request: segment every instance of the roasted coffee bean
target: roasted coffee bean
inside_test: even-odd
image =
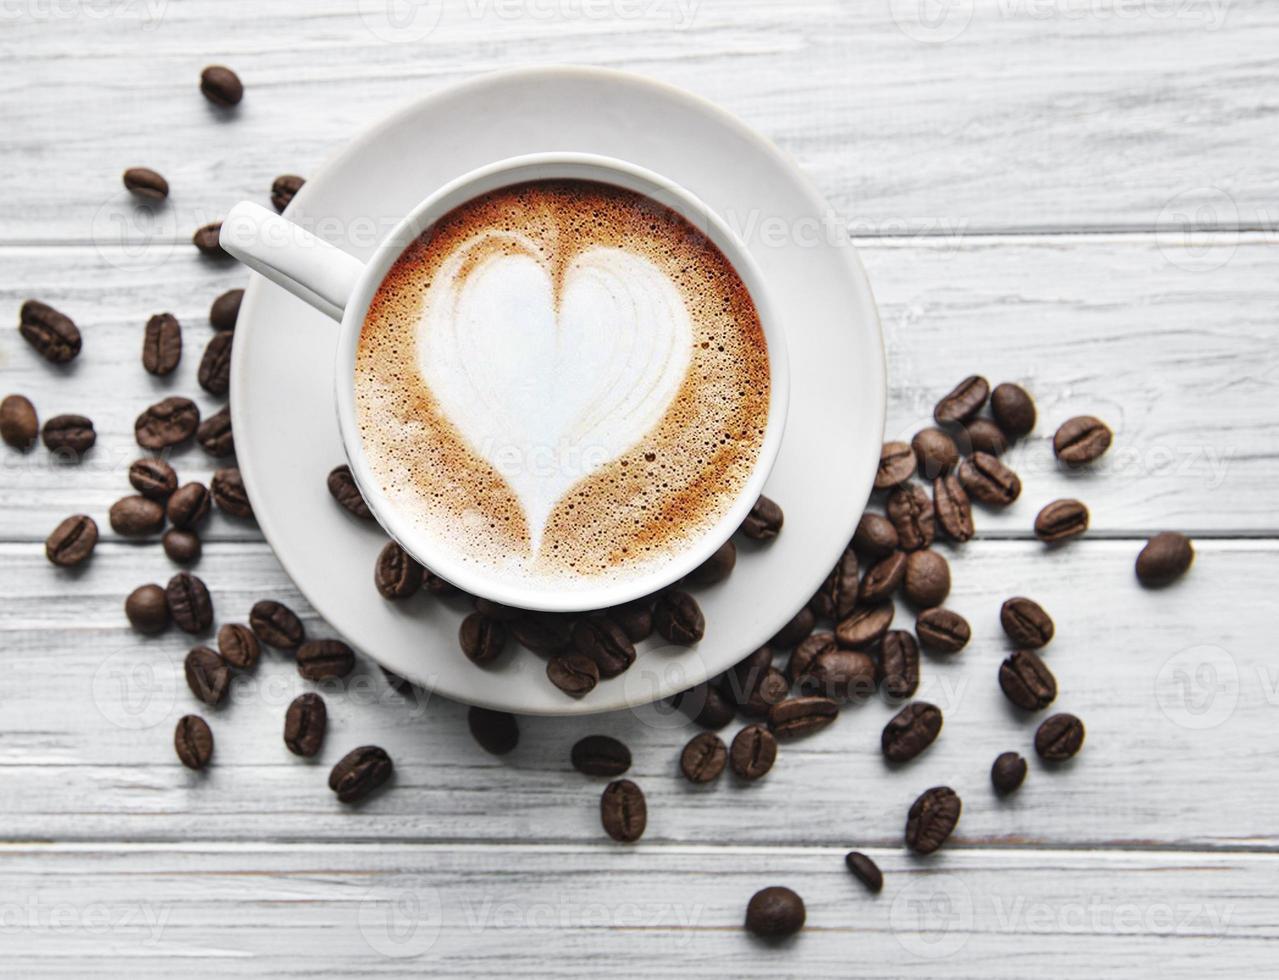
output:
[[[908,443],[897,441],[883,443],[881,454],[873,485],[875,490],[891,490],[905,483],[916,473],[917,459],[914,449]]]
[[[593,660],[580,654],[566,654],[552,657],[546,667],[548,679],[559,689],[571,697],[580,698],[589,693],[597,686],[599,679],[599,669]]]
[[[202,544],[198,535],[192,531],[171,528],[162,535],[162,545],[167,556],[175,562],[181,565],[188,565],[196,562],[200,559],[202,552]]]
[[[1034,532],[1044,543],[1056,543],[1082,534],[1087,530],[1089,523],[1089,513],[1087,508],[1081,501],[1070,499],[1061,499],[1053,502],[1044,507],[1037,516],[1034,523]]]
[[[732,770],[739,778],[750,781],[759,779],[770,771],[776,759],[778,748],[776,738],[772,732],[762,724],[753,724],[740,730],[734,738],[729,755]]]
[[[767,645],[755,650],[725,672],[723,682],[720,686],[730,701],[739,707],[748,703],[753,696],[771,668],[773,652]]]
[[[680,761],[680,771],[688,781],[695,784],[704,784],[715,780],[723,771],[727,763],[728,749],[720,738],[711,732],[702,732],[691,739],[682,750]]]
[[[810,635],[797,646],[789,658],[786,669],[786,675],[793,682],[798,682],[804,675],[815,658],[825,651],[838,649],[838,644],[835,635],[829,632],[821,632]]]
[[[218,65],[205,67],[201,73],[200,88],[202,93],[209,102],[221,108],[229,108],[239,104],[243,96],[243,86],[241,80],[231,69]]]
[[[573,745],[570,756],[571,762],[575,769],[587,775],[613,778],[626,772],[631,767],[632,759],[630,751],[625,744],[614,738],[603,735],[591,735],[581,739]]]
[[[478,665],[487,665],[493,663],[501,653],[505,646],[507,635],[506,627],[502,623],[479,612],[473,612],[464,618],[459,629],[459,643],[463,652],[470,661]]]
[[[62,521],[47,538],[45,544],[46,557],[52,564],[62,567],[73,567],[87,560],[92,554],[98,539],[98,528],[92,518],[86,515],[72,515]]]
[[[881,560],[871,567],[861,581],[858,596],[859,601],[869,604],[875,604],[889,600],[901,585],[905,576],[907,557],[905,552],[896,551]]]
[[[839,704],[831,699],[819,696],[807,696],[787,700],[773,706],[769,713],[768,723],[771,731],[778,739],[789,739],[812,734],[826,727],[835,720],[839,712]]]
[[[965,453],[982,452],[995,456],[1001,456],[1008,448],[1008,438],[1000,427],[994,422],[985,418],[977,418],[965,426],[959,440]]]
[[[736,546],[730,538],[714,552],[708,559],[686,576],[686,583],[693,586],[703,587],[715,584],[727,579],[734,569],[736,561]]]
[[[930,427],[922,430],[913,437],[911,444],[917,460],[917,471],[923,479],[931,481],[949,472],[959,463],[959,453],[955,443],[950,436],[939,428]]]
[[[187,653],[184,663],[184,670],[189,689],[196,698],[208,705],[218,705],[224,700],[230,685],[231,673],[227,663],[215,651],[203,646],[197,646]]]
[[[168,197],[169,191],[169,185],[166,179],[159,173],[151,169],[143,167],[133,167],[124,171],[122,179],[125,188],[138,197],[151,201],[161,201]]]
[[[1015,473],[994,456],[983,452],[976,452],[960,464],[957,474],[960,485],[970,497],[988,506],[1003,507],[1010,505],[1019,497],[1021,490],[1021,481]]]
[[[882,644],[879,663],[879,674],[884,692],[892,700],[900,701],[913,696],[919,688],[921,670],[919,648],[913,636],[909,632],[899,630],[886,632]]]
[[[715,730],[720,730],[735,718],[735,709],[732,702],[719,687],[708,682],[703,682],[674,696],[671,703],[700,727]]]
[[[991,409],[999,426],[1010,439],[1017,439],[1033,431],[1036,421],[1036,409],[1033,401],[1027,392],[1020,386],[1010,383],[1001,383],[994,388],[991,397]]]
[[[391,688],[400,694],[407,695],[414,693],[415,689],[415,685],[406,678],[382,666],[381,671]]]
[[[235,450],[229,405],[202,421],[197,429],[196,435],[197,441],[205,452],[216,458],[233,455]]]
[[[227,467],[216,470],[211,481],[210,490],[213,501],[222,512],[232,518],[251,519],[255,516],[239,467]]]
[[[986,403],[990,392],[989,384],[984,378],[974,375],[963,380],[948,394],[937,403],[934,412],[934,418],[939,425],[950,425],[966,423],[976,417]]]
[[[768,497],[761,495],[751,510],[740,529],[748,538],[761,541],[767,541],[776,538],[782,529],[784,517],[781,507]]]
[[[375,565],[374,579],[377,590],[387,600],[398,600],[407,598],[415,594],[421,587],[424,575],[424,568],[394,541],[390,541],[382,548]]]
[[[1085,730],[1082,721],[1072,714],[1062,713],[1051,716],[1042,723],[1036,733],[1034,741],[1036,752],[1044,760],[1054,762],[1064,761],[1074,756],[1081,749],[1085,736]]]
[[[128,474],[129,483],[145,497],[158,501],[165,501],[178,487],[178,478],[171,465],[161,459],[143,458],[131,464]]]
[[[898,548],[898,538],[896,528],[888,518],[878,514],[867,512],[860,519],[852,540],[852,546],[856,553],[865,559],[872,560],[886,556]]]
[[[39,435],[38,416],[32,403],[25,396],[14,394],[5,397],[0,406],[0,435],[7,444],[14,448],[25,451],[33,447]]]
[[[424,568],[423,588],[429,593],[436,596],[445,597],[461,594],[460,590],[428,569]]]
[[[772,707],[787,698],[790,692],[790,684],[781,672],[770,666],[746,703],[739,706],[742,713],[752,717],[766,718]]]
[[[626,843],[637,841],[643,834],[646,828],[647,814],[645,797],[638,785],[629,780],[612,781],[603,791],[600,808],[601,822],[608,835],[615,841]]]
[[[92,421],[86,417],[72,414],[65,414],[52,417],[45,422],[42,431],[42,441],[47,449],[60,455],[78,457],[88,452],[96,442],[96,433]]]
[[[934,507],[936,523],[943,533],[953,541],[963,543],[971,540],[975,532],[970,501],[955,474],[949,474],[934,482]]]
[[[938,736],[943,724],[942,712],[934,705],[924,702],[914,702],[907,705],[885,725],[881,737],[881,751],[890,762],[901,763],[914,759],[932,744]]]
[[[908,556],[903,587],[904,595],[909,602],[920,608],[929,608],[941,605],[949,595],[951,584],[949,564],[941,554],[930,549],[913,552]]]
[[[281,175],[273,181],[271,193],[271,201],[277,212],[283,212],[289,205],[297,193],[305,183],[304,179],[295,175]]]
[[[999,755],[993,763],[991,771],[991,781],[996,792],[1002,796],[1013,792],[1021,786],[1026,776],[1028,767],[1025,759],[1016,752],[1010,751]]]
[[[935,532],[935,521],[933,504],[925,490],[917,485],[906,485],[890,493],[886,507],[888,515],[897,532],[900,548],[906,552],[928,547],[933,543]]]
[[[330,495],[348,512],[358,518],[365,520],[372,520],[372,514],[355,481],[349,466],[344,464],[332,469],[327,478],[327,485]]]
[[[654,608],[653,619],[655,630],[669,643],[688,646],[698,643],[703,637],[705,629],[704,617],[696,600],[689,593],[678,590],[672,590],[663,593],[658,599]]]
[[[905,842],[910,849],[919,854],[924,855],[933,853],[948,839],[958,822],[962,807],[961,799],[950,787],[940,786],[929,789],[921,794],[910,808],[905,833]]]
[[[169,497],[165,510],[170,523],[175,527],[185,530],[192,529],[207,517],[211,508],[210,493],[202,483],[192,482],[182,486]]]
[[[544,656],[554,656],[565,652],[571,645],[572,616],[550,613],[529,613],[509,622],[508,627],[515,640],[527,649]]]
[[[482,597],[472,597],[475,609],[492,619],[505,623],[511,623],[526,615],[527,611],[512,606],[508,606]]]
[[[162,313],[151,317],[145,326],[142,356],[142,364],[148,373],[158,376],[168,375],[176,368],[180,360],[182,351],[182,334],[179,322],[172,314]]]
[[[233,289],[217,297],[211,306],[209,316],[209,322],[217,331],[229,331],[235,329],[244,293],[244,289]]]
[[[859,565],[857,556],[851,546],[845,549],[836,565],[828,575],[819,590],[810,601],[809,607],[817,618],[836,620],[843,619],[851,613],[857,601]]]
[[[866,653],[838,648],[821,652],[815,656],[800,680],[800,686],[805,695],[818,696],[838,701],[856,701],[863,700],[873,695],[876,685],[876,668],[874,660]]]
[[[175,624],[185,632],[193,634],[203,632],[211,626],[213,619],[213,605],[206,586],[202,580],[184,571],[172,577],[167,584],[165,593],[170,613]]]
[[[81,335],[75,323],[63,313],[37,300],[28,300],[21,306],[19,329],[21,336],[48,362],[58,364],[69,362],[79,354],[82,342]]]
[[[221,626],[217,634],[217,644],[222,657],[231,665],[238,669],[245,670],[253,668],[259,659],[260,647],[258,640],[250,628],[244,625],[227,623]]]
[[[870,892],[877,894],[882,891],[883,883],[883,877],[879,866],[869,857],[861,852],[851,851],[846,854],[845,861],[847,868]]]
[[[165,517],[165,507],[158,502],[139,495],[132,495],[116,501],[109,510],[109,521],[112,528],[117,534],[128,537],[140,537],[157,533],[163,528]]]
[[[1111,445],[1113,434],[1103,421],[1091,416],[1080,416],[1068,420],[1055,433],[1053,441],[1054,452],[1058,459],[1072,468],[1088,464],[1099,458]]]
[[[361,746],[348,753],[331,770],[328,784],[330,789],[336,793],[340,802],[351,804],[362,802],[390,779],[394,770],[393,762],[385,750],[377,746]]]
[[[222,222],[218,221],[199,228],[193,235],[192,241],[199,252],[206,257],[216,259],[228,259],[232,257],[221,247],[220,238]]]
[[[921,611],[916,620],[915,630],[920,643],[931,651],[949,654],[958,652],[966,646],[971,637],[971,629],[967,621],[957,613],[943,608],[931,608]]]
[[[175,750],[182,764],[191,770],[201,770],[206,767],[212,756],[214,745],[212,733],[205,720],[195,715],[186,715],[179,720],[175,729],[174,742]]]
[[[155,584],[147,584],[134,589],[125,600],[125,613],[132,627],[139,632],[146,634],[156,634],[166,629],[170,621],[170,614],[165,590]]]
[[[630,667],[636,656],[633,643],[619,625],[606,615],[593,614],[577,620],[572,631],[573,644],[577,652],[592,659],[599,668],[601,678],[608,679],[618,676]]]
[[[354,651],[345,643],[336,639],[321,639],[304,642],[297,650],[296,661],[299,674],[307,680],[316,681],[346,677],[354,669],[356,660]]]
[[[764,939],[775,940],[791,936],[804,927],[806,912],[802,898],[788,887],[774,886],[759,891],[752,897],[747,907],[745,925],[750,932]]]
[[[1001,607],[1000,618],[1001,624],[1006,634],[1020,649],[1038,649],[1048,644],[1053,637],[1055,629],[1053,621],[1038,603],[1026,597],[1014,597],[1005,601]]]
[[[894,608],[892,602],[879,605],[859,608],[850,616],[838,623],[835,630],[835,636],[842,646],[858,649],[870,648],[880,641],[891,624],[894,616]]]
[[[200,386],[212,395],[223,396],[229,391],[232,349],[235,333],[231,331],[218,331],[209,341],[202,356],[197,375]]]
[[[283,736],[284,743],[291,753],[306,758],[315,756],[321,748],[327,728],[327,710],[325,702],[319,694],[309,692],[300,695],[292,701],[286,711]]]
[[[517,719],[510,713],[473,706],[468,709],[468,726],[475,741],[486,751],[492,754],[501,756],[509,753],[517,747],[519,740],[519,729]]]
[[[135,421],[135,436],[139,445],[146,449],[155,451],[184,443],[194,435],[200,422],[199,410],[193,401],[184,397],[171,396],[151,406],[139,415]]]
[[[278,601],[270,600],[262,600],[254,604],[250,613],[249,624],[254,633],[260,641],[280,650],[294,650],[305,640],[305,631],[302,623],[293,611]]]
[[[606,614],[618,625],[633,643],[640,643],[652,634],[654,626],[653,615],[653,602],[648,599],[640,599],[606,610]]]
[[[811,608],[806,605],[799,610],[769,641],[769,646],[779,649],[786,649],[795,646],[811,633],[816,623],[816,618]]]
[[[1194,553],[1192,543],[1185,535],[1174,532],[1161,532],[1150,539],[1137,557],[1135,566],[1137,578],[1146,587],[1157,587],[1167,585],[1185,573],[1193,563]]]

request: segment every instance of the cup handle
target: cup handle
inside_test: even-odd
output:
[[[234,207],[222,224],[220,240],[223,249],[252,269],[337,321],[342,321],[345,308],[365,268],[362,262],[292,222],[256,204],[244,201]]]

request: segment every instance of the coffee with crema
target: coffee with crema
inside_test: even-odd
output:
[[[715,245],[683,217],[648,197],[614,186],[585,181],[540,181],[513,185],[471,200],[445,215],[401,254],[375,294],[360,335],[354,379],[358,422],[371,471],[399,516],[409,518],[431,553],[446,552],[494,580],[581,589],[641,576],[681,553],[713,527],[740,496],[761,452],[769,412],[770,382],[767,347],[757,312],[742,279]]]

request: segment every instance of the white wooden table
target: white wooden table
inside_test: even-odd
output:
[[[387,18],[384,0],[16,0],[0,9],[0,302],[10,321],[30,295],[66,310],[82,325],[86,351],[69,371],[50,369],[10,329],[0,332],[0,388],[31,395],[43,416],[79,410],[98,422],[99,448],[76,469],[5,450],[0,495],[0,968],[6,975],[205,974],[877,975],[1270,974],[1279,941],[1279,783],[1274,752],[1279,680],[1273,637],[1279,564],[1279,55],[1279,7],[1268,0],[732,0],[459,0]],[[126,627],[120,601],[133,586],[172,574],[159,548],[116,540],[104,519],[135,453],[130,422],[157,390],[192,392],[209,300],[244,277],[198,260],[188,236],[240,198],[263,199],[277,173],[310,173],[330,151],[391,107],[484,70],[527,63],[581,62],[633,69],[711,97],[777,141],[813,176],[860,244],[882,310],[890,357],[889,435],[912,433],[939,394],[968,372],[1025,383],[1039,400],[1039,431],[1011,456],[1027,490],[1008,515],[980,514],[980,537],[953,555],[956,607],[973,621],[975,641],[955,662],[925,661],[930,693],[946,710],[946,732],[924,759],[890,773],[875,749],[888,706],[867,704],[818,737],[784,747],[782,763],[760,784],[693,790],[675,775],[678,749],[692,732],[626,715],[572,721],[526,720],[518,752],[496,761],[471,742],[459,704],[397,696],[368,664],[347,693],[330,697],[330,744],[313,766],[292,759],[279,740],[283,708],[302,684],[289,664],[271,656],[217,715],[217,763],[201,778],[180,768],[170,745],[174,719],[195,706],[177,672],[183,637],[141,640]],[[988,792],[987,769],[999,750],[1028,750],[1032,728],[1011,714],[996,687],[999,601],[1013,592],[1039,597],[1059,624],[1050,657],[1068,709],[1086,719],[1088,745],[1066,772],[1039,769],[1008,803]],[[569,769],[568,746],[593,730],[627,739],[651,809],[648,834],[636,848],[611,845],[597,824],[598,785]],[[230,615],[266,594],[306,607],[258,535],[214,518],[199,571]],[[127,165],[155,166],[174,184],[171,220],[145,248],[113,247],[95,221]],[[361,742],[384,744],[398,763],[396,787],[356,812],[338,806],[323,781],[340,747]],[[910,859],[899,843],[905,810],[919,790],[946,781],[966,802],[956,838],[933,860]],[[739,928],[748,896],[773,882],[792,885],[808,900],[808,930],[779,950],[756,944]],[[1193,533],[1199,554],[1192,574],[1172,591],[1142,592],[1131,575],[1141,538],[1164,527]],[[1060,420],[1084,411],[1109,420],[1118,442],[1098,471],[1068,477],[1054,468],[1047,440]],[[153,383],[138,364],[142,323],[166,309],[186,324],[188,350],[176,383]],[[1048,555],[1027,534],[1036,507],[1063,494],[1086,498],[1095,519],[1089,538]],[[42,539],[63,515],[93,513],[105,534],[87,571],[61,574],[44,561]],[[198,70],[215,61],[238,69],[248,94],[233,122],[222,122],[197,93]],[[856,845],[882,862],[886,890],[872,899],[843,870],[842,853]],[[197,448],[177,458],[183,477],[207,478],[211,467]]]

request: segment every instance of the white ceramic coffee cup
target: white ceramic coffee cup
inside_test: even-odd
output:
[[[340,323],[335,369],[335,401],[341,435],[352,474],[377,522],[410,554],[437,575],[469,593],[507,605],[552,613],[605,608],[637,599],[673,584],[709,558],[738,528],[760,494],[780,448],[789,398],[789,375],[785,341],[758,266],[736,234],[695,195],[651,171],[609,157],[576,153],[542,153],[511,158],[477,169],[441,187],[422,202],[381,242],[367,264],[263,207],[246,201],[234,207],[223,224],[220,241],[226,252]],[[660,567],[639,576],[567,590],[542,581],[512,584],[508,577],[492,578],[474,564],[460,562],[445,548],[435,547],[383,494],[367,460],[356,419],[354,387],[356,352],[367,309],[385,276],[404,249],[445,214],[475,197],[517,183],[547,179],[589,180],[615,185],[647,196],[681,215],[715,244],[734,267],[755,303],[767,343],[770,374],[770,404],[766,430],[756,465],[738,497],[715,526]]]

